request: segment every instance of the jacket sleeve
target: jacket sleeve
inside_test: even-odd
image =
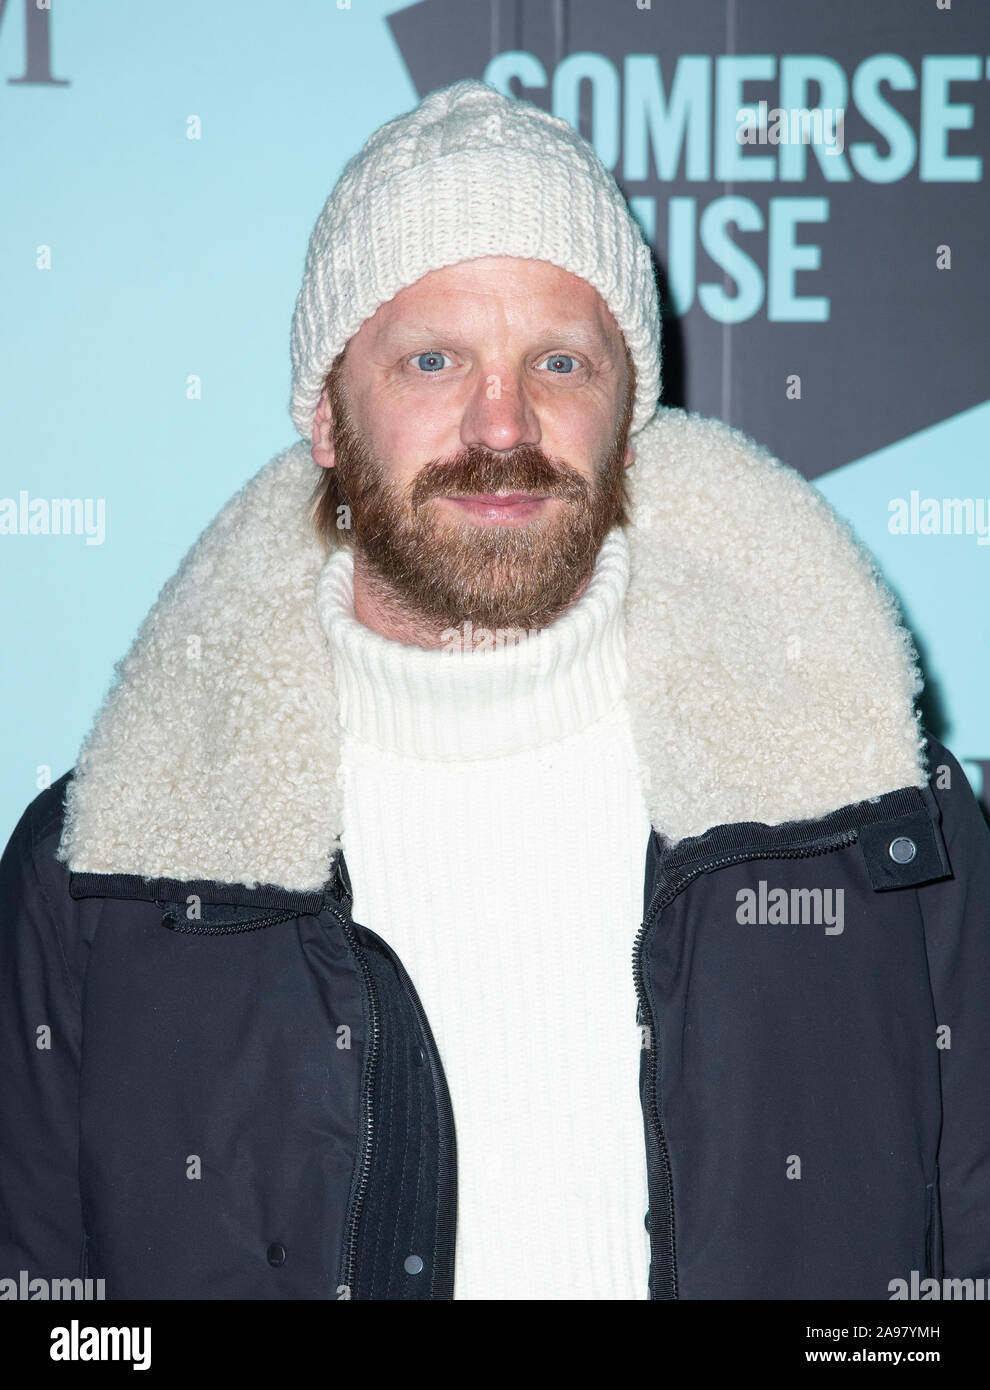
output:
[[[939,1189],[945,1278],[990,1278],[990,831],[958,760],[941,744],[929,739],[929,784],[941,810],[943,835],[953,877],[925,885],[918,890],[923,913],[936,1018],[942,1090],[942,1125],[939,1149]]]
[[[34,800],[21,817],[0,860],[0,1278],[17,1280],[22,1269],[28,1278],[71,1278],[80,1275],[83,1231],[78,1180],[78,1102],[81,1026],[79,992],[69,967],[71,920],[65,868],[53,858],[60,833],[62,779]]]

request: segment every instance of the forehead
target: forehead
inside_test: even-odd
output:
[[[606,346],[621,340],[621,333],[603,298],[589,282],[545,260],[511,257],[486,257],[467,260],[429,272],[384,303],[362,326],[357,336],[379,343],[418,329],[439,328],[469,332],[473,329],[484,332],[503,326],[522,332],[534,330],[575,331]]]

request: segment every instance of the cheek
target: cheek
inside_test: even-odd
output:
[[[612,443],[615,430],[612,417],[604,401],[591,400],[569,410],[569,402],[563,402],[561,408],[545,411],[541,421],[544,450],[550,455],[563,459],[587,478],[594,478]]]
[[[544,449],[551,458],[561,459],[580,474],[589,483],[593,484],[610,445],[610,438],[599,429],[572,428],[557,434],[552,440],[545,440]]]
[[[407,486],[427,463],[437,458],[456,455],[461,448],[457,429],[441,422],[434,412],[391,404],[375,416],[370,435],[370,442],[377,457],[382,460],[391,478],[400,486]]]

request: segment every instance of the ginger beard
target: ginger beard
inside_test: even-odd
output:
[[[336,372],[329,383],[335,465],[341,500],[348,506],[356,551],[367,565],[372,582],[410,611],[451,628],[468,621],[483,629],[542,628],[554,620],[584,588],[607,532],[626,520],[624,458],[634,401],[631,387],[616,436],[597,468],[593,485],[563,460],[552,461],[538,448],[526,445],[503,453],[472,445],[456,455],[427,462],[406,488],[397,487],[351,421]],[[432,499],[444,496],[466,496],[512,490],[562,499],[564,505],[545,504],[530,522],[517,526],[459,521],[449,507],[438,507]]]

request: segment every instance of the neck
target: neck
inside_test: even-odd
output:
[[[465,620],[435,617],[413,606],[370,565],[357,543],[354,550],[353,589],[354,616],[358,622],[383,637],[411,646],[433,649],[448,646],[452,632],[464,630]],[[554,617],[553,621],[577,602],[586,590],[591,578],[590,574],[579,583],[567,604]],[[498,631],[517,631],[521,637],[547,624],[524,622],[517,625],[507,625]]]

